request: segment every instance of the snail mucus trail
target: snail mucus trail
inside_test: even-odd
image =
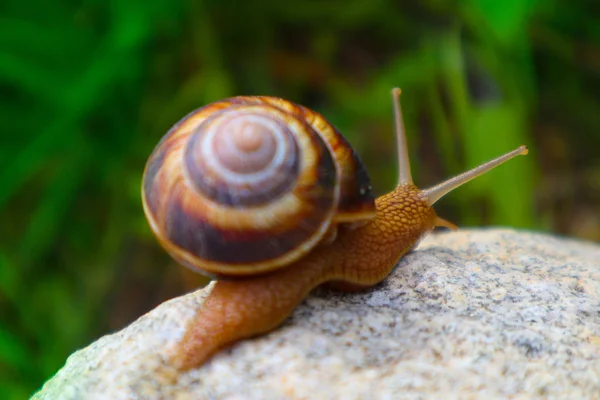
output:
[[[179,262],[203,273],[218,277],[207,298],[172,351],[172,364],[183,370],[199,366],[221,349],[240,340],[266,333],[279,326],[312,289],[324,283],[343,291],[354,291],[371,287],[385,279],[403,255],[414,248],[436,225],[456,229],[453,224],[437,216],[432,206],[443,196],[459,186],[516,156],[528,154],[527,148],[522,146],[446,181],[425,190],[417,189],[412,179],[399,98],[401,91],[395,87],[392,91],[393,98],[399,170],[398,184],[392,191],[375,199],[371,195],[368,177],[358,157],[339,133],[320,114],[282,99],[256,96],[242,96],[221,101],[195,111],[176,124],[157,146],[146,166],[142,188],[144,210],[153,231],[164,248]],[[286,162],[286,157],[279,157],[277,166],[294,176],[296,180],[281,179],[281,173],[262,180],[241,182],[237,175],[230,173],[224,177],[233,185],[239,185],[234,192],[218,180],[209,153],[200,147],[205,139],[219,137],[215,127],[223,116],[218,112],[229,107],[264,126],[283,130],[273,135],[274,140],[282,141],[284,150],[303,157],[302,163]],[[289,209],[300,210],[300,224],[317,217],[301,214],[308,208],[325,221],[309,233],[296,231],[293,225],[277,221],[276,217],[287,218]],[[252,214],[267,199],[253,193],[262,184],[277,192],[296,191],[295,196],[280,194],[273,209],[258,217]],[[261,245],[247,246],[255,227],[258,243],[270,243],[268,233],[276,241],[278,235],[305,241],[282,252]],[[234,170],[248,166],[257,170],[265,166],[259,159],[239,160],[234,158],[228,169]],[[244,128],[245,132],[240,139],[252,151],[265,140],[253,140],[253,135],[263,133]],[[296,131],[304,130],[306,135],[296,138],[284,129],[283,121]],[[239,211],[235,193],[254,206]],[[212,145],[212,150],[231,155],[223,141]],[[241,263],[235,252],[245,248],[249,253],[247,263]],[[198,164],[180,172],[183,161],[192,161]],[[199,123],[205,128],[203,135],[192,136]],[[228,126],[245,126],[243,122],[227,120]],[[307,196],[310,207],[304,207],[300,196]],[[261,252],[268,253],[265,260],[257,259]],[[348,165],[339,168],[336,160],[341,160]],[[214,205],[219,201],[226,203],[223,209]],[[234,230],[243,225],[244,235]],[[276,152],[267,138],[269,151]],[[213,228],[217,222],[227,227]],[[332,157],[324,152],[332,150]]]

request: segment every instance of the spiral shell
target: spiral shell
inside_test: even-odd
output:
[[[341,134],[318,113],[279,98],[241,96],[213,103],[194,111],[182,119],[163,137],[148,160],[143,178],[142,195],[145,212],[153,231],[161,243],[174,258],[185,265],[210,275],[231,276],[259,274],[293,262],[308,252],[325,237],[331,238],[338,224],[368,220],[375,216],[374,200],[366,171],[359,158]]]

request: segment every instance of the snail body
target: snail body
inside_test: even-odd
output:
[[[525,145],[429,189],[419,190],[412,181],[399,102],[400,89],[393,89],[400,172],[398,187],[374,200],[366,170],[356,153],[340,133],[319,114],[306,108],[278,98],[245,96],[228,99],[200,108],[179,121],[157,145],[146,166],[142,187],[144,209],[152,229],[159,241],[174,258],[186,266],[217,278],[215,285],[173,352],[173,363],[181,370],[199,366],[218,350],[236,341],[268,332],[281,324],[313,288],[325,283],[344,291],[368,288],[384,280],[402,256],[415,247],[435,226],[457,227],[437,216],[432,206],[444,194],[515,156],[528,153]]]

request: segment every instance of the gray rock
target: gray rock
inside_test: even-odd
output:
[[[121,331],[104,337],[69,357],[65,365],[33,398],[41,399],[336,399],[511,398],[600,399],[600,246],[538,234],[503,230],[474,230],[433,235],[423,241],[417,251],[406,256],[388,279],[372,290],[354,294],[331,293],[321,288],[305,301],[283,327],[264,337],[244,341],[223,351],[202,367],[185,373],[179,373],[166,362],[168,349],[182,334],[186,322],[201,305],[210,288],[166,302]]]

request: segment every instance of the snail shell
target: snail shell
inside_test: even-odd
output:
[[[334,238],[338,223],[355,224],[375,217],[375,206],[368,176],[360,159],[342,135],[318,113],[280,98],[240,96],[213,103],[194,111],[176,123],[155,148],[146,165],[142,188],[143,205],[152,230],[166,250],[179,262],[202,273],[219,276],[239,276],[263,273],[288,264],[300,258],[322,241]]]

